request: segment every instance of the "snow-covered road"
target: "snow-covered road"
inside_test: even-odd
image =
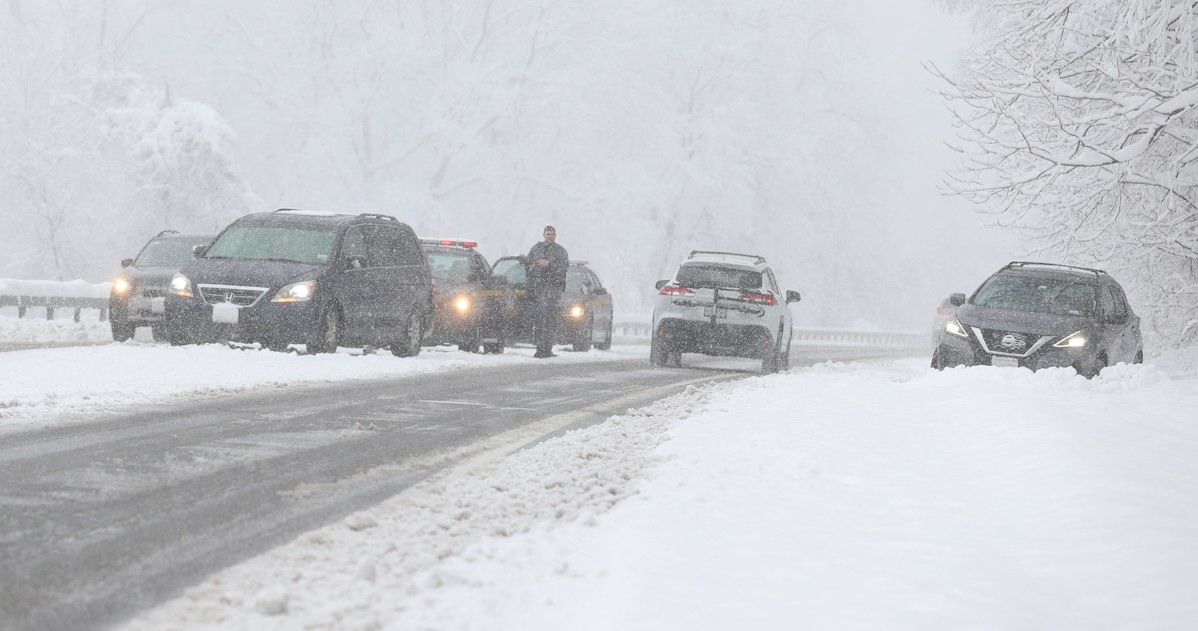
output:
[[[128,624],[128,629],[964,629],[1198,629],[1198,392],[1192,356],[1137,366],[1115,366],[1089,382],[1066,370],[1027,371],[978,368],[931,371],[924,357],[817,365],[700,388],[508,455],[491,453],[380,504],[225,571]],[[247,386],[244,378],[287,382],[306,360],[320,360],[312,378],[359,377],[363,367],[428,366],[433,362],[532,361],[517,354],[498,358],[427,354],[424,364],[384,356],[307,358],[209,347],[180,349],[130,344],[98,348],[0,354],[0,424],[27,414],[24,430],[57,421],[57,412],[167,396],[204,397]],[[152,356],[159,376],[214,381],[211,390],[197,394],[120,380],[107,363],[85,368],[88,358],[113,356]],[[58,366],[59,389],[25,392],[42,359]],[[67,352],[76,373],[60,370]],[[256,365],[239,376],[230,366]]]

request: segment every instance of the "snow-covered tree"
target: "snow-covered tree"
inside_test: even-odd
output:
[[[1043,257],[1066,262],[1098,264],[1114,272],[1131,290],[1135,305],[1167,345],[1198,342],[1198,108],[1198,4],[1190,0],[1047,0],[1040,2],[1002,0],[944,3],[974,8],[987,38],[959,71],[945,72],[946,98],[957,118],[963,162],[947,181],[949,188],[999,216],[1002,222],[1020,230]]]

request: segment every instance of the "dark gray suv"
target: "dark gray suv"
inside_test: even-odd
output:
[[[260,344],[274,350],[283,350],[290,344],[304,344],[309,353],[334,352],[338,346],[389,347],[396,356],[416,356],[433,322],[433,290],[429,266],[424,251],[411,227],[391,216],[371,213],[351,214],[285,209],[248,215],[233,222],[174,275],[165,303],[167,336],[172,344],[230,341]]]
[[[1008,264],[987,279],[967,300],[964,294],[953,294],[948,300],[958,308],[941,329],[931,363],[934,368],[981,365],[1024,367],[1034,370],[1049,367],[1071,367],[1087,378],[1097,375],[1104,367],[1118,363],[1142,363],[1143,347],[1139,318],[1130,307],[1123,288],[1103,270],[1056,264],[1016,261]]]
[[[194,248],[211,244],[216,235],[210,234],[181,234],[174,230],[164,230],[148,241],[134,258],[121,260],[122,271],[112,281],[109,305],[111,330],[114,341],[122,342],[133,337],[136,327],[151,326],[153,338],[159,341],[165,340],[164,314],[165,310],[165,299],[171,279],[180,267],[194,258]]]

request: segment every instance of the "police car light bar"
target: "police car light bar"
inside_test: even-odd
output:
[[[446,246],[457,246],[470,248],[474,248],[478,246],[478,242],[471,240],[439,239],[433,238],[421,238],[420,241],[426,244],[432,244]]]

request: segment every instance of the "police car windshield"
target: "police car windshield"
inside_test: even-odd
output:
[[[426,251],[427,256],[432,276],[436,281],[450,283],[464,283],[469,281],[471,269],[470,261],[468,253],[463,251],[451,251],[441,250],[439,251]]]
[[[760,289],[762,285],[762,274],[756,271],[713,265],[689,264],[683,266],[679,269],[677,281],[679,286],[691,288],[705,288],[729,287],[741,289]]]
[[[220,258],[285,261],[323,265],[329,261],[336,235],[333,227],[310,226],[306,227],[258,226],[233,226],[222,234],[206,253],[206,258]]]
[[[193,241],[177,239],[161,239],[151,241],[145,245],[134,262],[135,267],[172,267],[177,268],[193,258],[193,252],[192,248],[196,245],[201,245],[203,241]]]
[[[989,278],[977,292],[973,301],[977,306],[1011,309],[1067,316],[1093,316],[1096,312],[1096,287],[1092,284],[1057,278],[1040,278],[1024,275],[1002,274]]]

